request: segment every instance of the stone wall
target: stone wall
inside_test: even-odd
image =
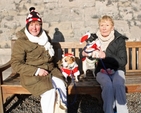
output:
[[[130,39],[128,40],[137,41],[141,40],[141,4],[140,0],[0,0],[0,41],[0,49],[9,49],[11,48],[11,44],[10,40],[13,38],[16,38],[15,33],[25,26],[25,19],[27,15],[29,12],[29,8],[33,5],[36,9],[41,15],[43,19],[43,28],[49,31],[49,35],[53,38],[55,30],[55,28],[58,28],[65,38],[65,41],[79,41],[80,37],[88,31],[93,32],[97,30],[98,26],[97,22],[98,18],[105,14],[108,15],[112,16],[115,21],[115,29],[116,29],[120,32],[125,35]],[[3,54],[3,51],[0,55],[0,60]],[[11,52],[5,53],[10,56]],[[1,64],[1,60],[0,61],[0,65]]]

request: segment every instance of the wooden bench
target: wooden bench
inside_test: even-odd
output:
[[[141,92],[141,42],[126,42],[127,53],[128,57],[128,62],[126,66],[126,92],[128,93]],[[1,66],[0,67],[0,113],[4,113],[5,109],[4,104],[6,100],[6,98],[15,94],[31,94],[27,90],[20,85],[19,74],[12,72],[11,73],[8,78],[3,81],[3,77],[6,75],[3,75],[3,71],[11,67],[10,62],[9,62]],[[68,95],[73,94],[89,94],[98,97],[98,96],[100,97],[101,90],[100,86],[96,81],[94,77],[90,75],[87,75],[89,76],[85,79],[82,79],[77,83],[74,85],[74,83],[70,83],[68,87]],[[80,68],[81,73],[82,71],[82,63],[80,59],[79,61],[79,53],[81,49],[86,45],[84,44],[79,44],[79,42],[61,42],[57,43],[53,43],[54,48],[56,53],[55,55],[57,59],[55,60],[57,61],[61,58],[61,54],[60,53],[62,49],[65,53],[69,53],[73,52],[78,59],[77,62]],[[16,40],[12,40],[11,43],[12,47],[15,41]],[[80,77],[82,76],[84,75],[80,75]]]

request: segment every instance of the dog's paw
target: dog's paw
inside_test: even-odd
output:
[[[79,76],[79,80],[82,80],[86,78],[86,76],[87,75],[83,74]]]
[[[84,74],[83,77],[86,78],[86,74]]]
[[[75,82],[76,82],[80,81],[78,80],[78,76],[75,76]]]
[[[66,79],[65,77],[65,81],[68,83],[67,77]]]
[[[78,79],[75,79],[75,82],[78,82]]]

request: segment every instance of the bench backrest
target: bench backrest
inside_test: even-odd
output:
[[[129,74],[134,75],[132,74],[139,75],[141,72],[141,42],[139,41],[137,42],[126,42],[127,55],[128,57],[127,58],[127,62],[128,62],[126,66],[126,70],[127,74]]]
[[[128,75],[132,74],[131,75],[135,74],[138,75],[141,71],[141,42],[131,42],[127,41],[126,43],[127,55],[127,62],[128,62],[126,66],[126,71],[127,75]],[[79,58],[79,53],[85,45],[85,43],[81,44],[78,42],[54,42],[53,45],[55,52],[55,58],[56,62],[62,58],[62,54],[65,53],[73,53],[75,56],[77,60],[77,62],[79,65],[80,71],[82,71],[82,63],[80,59]],[[12,42],[11,49],[13,45],[16,40],[12,40]]]

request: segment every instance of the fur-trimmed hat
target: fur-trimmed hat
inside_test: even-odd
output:
[[[39,13],[37,12],[36,12],[34,7],[31,7],[29,10],[30,12],[27,17],[26,20],[26,24],[27,24],[32,21],[38,21],[42,23],[42,20]]]
[[[70,53],[65,53],[67,54],[63,54],[62,57],[71,56],[69,57],[74,57],[74,55]]]
[[[91,35],[88,31],[86,34],[81,37],[80,42],[81,43],[82,43],[87,40],[90,36]]]

